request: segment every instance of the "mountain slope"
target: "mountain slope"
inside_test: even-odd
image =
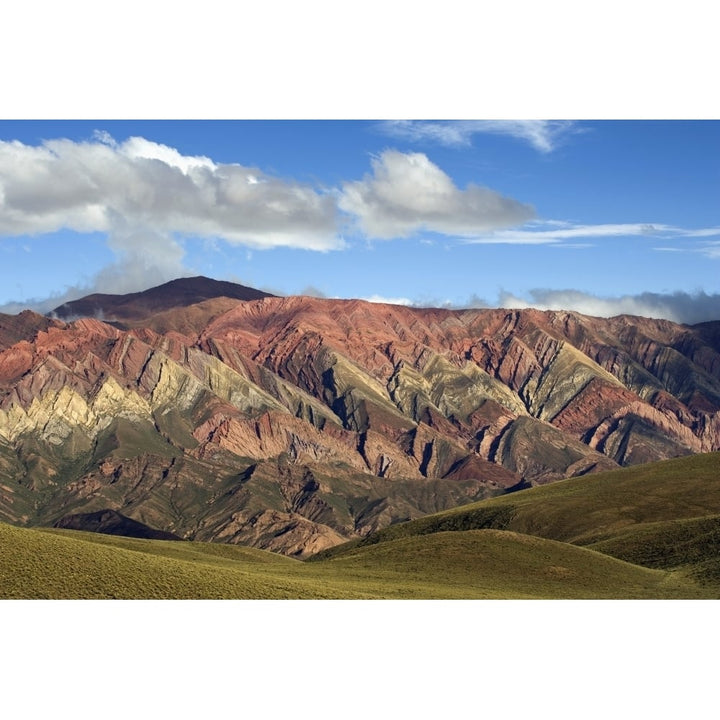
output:
[[[23,525],[51,525],[67,515],[111,511],[181,538],[248,544],[302,557],[393,524],[526,486],[720,448],[720,354],[713,324],[693,328],[645,318],[592,318],[565,312],[424,309],[305,297],[275,297],[230,284],[196,278],[179,280],[139,294],[81,300],[75,308],[114,316],[113,325],[90,317],[67,323],[29,313],[0,317],[0,519]]]

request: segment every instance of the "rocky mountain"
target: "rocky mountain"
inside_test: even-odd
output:
[[[51,312],[52,316],[66,321],[83,317],[93,317],[106,320],[120,326],[142,325],[149,316],[179,308],[185,308],[209,300],[220,298],[226,298],[234,300],[252,300],[273,296],[268,293],[226,281],[220,281],[202,277],[193,277],[174,280],[157,287],[145,291],[122,295],[94,294],[63,304]]]
[[[245,544],[302,556],[405,520],[518,488],[632,464],[720,449],[720,322],[688,327],[661,320],[622,316],[603,320],[568,312],[424,309],[305,297],[276,297],[227,283],[192,277],[129,296],[91,296],[47,318],[30,312],[0,317],[0,519],[20,525],[62,525],[90,529],[102,512],[185,538]]]

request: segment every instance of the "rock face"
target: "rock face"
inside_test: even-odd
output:
[[[600,319],[567,312],[423,309],[304,297],[278,298],[227,283],[192,278],[129,296],[92,296],[64,310],[94,315],[67,323],[27,312],[0,318],[0,519],[21,524],[53,524],[65,517],[113,511],[152,528],[184,538],[241,543],[302,556],[393,523],[520,487],[627,465],[720,448],[720,322],[694,327],[635,317]]]

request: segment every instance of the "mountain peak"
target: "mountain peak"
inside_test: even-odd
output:
[[[254,300],[273,296],[269,293],[228,281],[216,280],[202,276],[178,278],[143,291],[126,294],[109,294],[95,293],[73,301],[68,302],[54,309],[50,314],[62,320],[70,320],[82,317],[94,317],[122,322],[137,321],[150,315],[181,307],[185,307],[204,301],[222,297],[243,301]]]

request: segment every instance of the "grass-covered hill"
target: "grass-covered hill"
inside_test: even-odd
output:
[[[29,529],[0,524],[0,597],[11,598],[711,598],[720,596],[720,455],[716,452],[569,480],[472,504],[387,528],[363,539],[330,549],[304,562],[265,551],[232,545],[138,539],[58,529]]]
[[[475,530],[406,537],[350,551],[336,558],[310,564],[265,551],[215,544],[132,539],[73,531],[26,529],[0,524],[0,593],[3,598],[120,598],[169,599],[198,598],[257,599],[388,598],[663,598],[713,597],[712,592],[672,572],[643,568],[585,548],[506,531]]]
[[[706,586],[717,586],[720,581],[720,453],[712,453],[656,463],[563,481],[464,506],[409,522],[395,525],[355,542],[336,547],[316,556],[315,561],[344,557],[371,546],[442,533],[486,529],[502,530],[593,550],[647,568],[667,570],[695,580]]]

